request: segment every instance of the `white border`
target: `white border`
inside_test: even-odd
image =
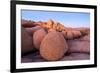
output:
[[[94,64],[94,10],[92,9],[79,8],[75,8],[65,7],[67,8],[63,7],[57,7],[43,6],[29,5],[16,5],[16,69],[30,68],[34,68],[47,67],[63,66],[67,66],[78,65],[84,65],[88,64],[86,65],[93,64]],[[56,11],[65,11],[69,12],[67,11],[74,12],[86,12],[90,13],[90,49],[91,47],[90,54],[90,60],[84,60],[78,61],[80,60],[76,61],[63,61],[49,62],[41,62],[27,63],[21,63],[21,25],[20,27],[21,23],[21,9],[37,10],[41,10]]]

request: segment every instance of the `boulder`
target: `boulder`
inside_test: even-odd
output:
[[[61,59],[68,50],[68,46],[66,41],[61,33],[56,31],[51,31],[53,32],[48,33],[45,37],[41,43],[40,48],[40,55],[46,60],[54,61],[57,60]]]
[[[34,32],[42,28],[43,27],[37,26],[29,28],[25,28],[26,30],[30,35],[31,36],[33,36]]]
[[[40,29],[35,32],[34,31],[33,38],[33,44],[37,50],[38,48],[39,50],[41,42],[46,35],[47,33],[43,28],[41,29]]]
[[[29,51],[33,51],[36,50],[32,48],[34,48],[32,38],[28,33],[25,28],[22,27],[21,30],[21,49],[22,53],[31,52]]]
[[[53,20],[49,19],[51,20],[48,20],[47,25],[48,30],[49,29],[52,28],[54,23]]]
[[[35,25],[34,26],[34,21],[23,20],[22,18],[21,23],[22,27],[34,27]]]
[[[48,32],[57,31],[54,29],[48,29]]]
[[[69,48],[71,52],[79,52],[90,53],[90,40],[88,39],[89,37],[89,35],[87,35],[78,39],[72,40],[67,40]]]
[[[78,38],[82,36],[81,32],[76,30],[74,30],[72,31],[73,35],[73,38]]]
[[[66,39],[69,39],[67,40],[72,39],[74,38],[74,36],[71,30],[70,31],[66,31]]]

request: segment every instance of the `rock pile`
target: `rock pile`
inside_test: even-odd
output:
[[[75,43],[76,41],[72,43],[72,40],[77,39],[84,36],[89,34],[89,30],[87,29],[81,29],[67,28],[62,24],[58,22],[54,22],[54,21],[50,19],[51,20],[46,21],[48,22],[44,22],[38,21],[40,22],[30,21],[22,21],[22,28],[21,35],[22,33],[21,39],[22,37],[21,41],[23,42],[21,42],[22,53],[31,51],[36,50],[38,50],[39,54],[40,52],[41,57],[45,59],[46,60],[52,61],[59,60],[64,57],[65,54],[71,52],[84,52],[89,53],[90,49],[89,51],[89,47],[85,48],[85,49],[80,46],[81,47],[77,47],[77,49],[74,47],[73,48],[73,44],[74,46],[76,45],[79,43]],[[85,46],[83,42],[82,45],[84,45]]]

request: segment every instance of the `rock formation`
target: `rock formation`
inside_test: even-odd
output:
[[[60,60],[65,60],[65,58],[67,58],[69,57],[65,57],[64,56],[67,52],[67,54],[70,53],[71,57],[73,52],[74,53],[78,53],[79,58],[80,57],[82,56],[79,56],[79,53],[90,53],[90,30],[87,28],[72,28],[66,27],[62,24],[58,22],[56,22],[51,19],[46,22],[39,21],[39,22],[32,21],[28,21],[24,20],[22,21],[21,38],[22,43],[21,41],[22,54],[24,52],[26,52],[38,49],[38,52],[40,52],[39,58],[40,58],[51,61]],[[88,54],[87,57],[83,57],[89,59]],[[73,59],[75,58],[76,60],[77,57],[74,57]],[[63,57],[64,57],[64,59],[62,59]],[[82,58],[81,58],[79,59],[84,59]],[[72,60],[72,56],[71,58]]]
[[[67,39],[73,39],[78,38],[84,35],[88,34],[88,30],[83,28],[79,29],[69,28],[67,26],[67,28],[62,24],[58,22],[54,22],[54,21],[50,19],[51,20],[49,20],[46,22],[39,22],[41,21],[37,22],[32,22],[32,20],[29,24],[29,26],[27,24],[27,27],[31,27],[30,26],[32,27],[37,26],[41,26],[43,28],[47,29],[48,31],[49,32],[53,30],[60,31],[58,32],[63,32],[64,33],[64,37]],[[24,22],[22,26],[26,27],[25,24],[26,26],[26,22],[24,25]],[[32,26],[32,25],[33,25],[34,26]]]
[[[61,33],[56,31],[51,31],[53,32],[48,33],[43,40],[40,47],[40,54],[43,58],[47,60],[51,60],[52,61],[61,59],[68,50],[68,45],[66,41]]]

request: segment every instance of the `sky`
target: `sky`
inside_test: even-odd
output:
[[[86,13],[80,12],[82,13],[76,12],[64,12],[58,11],[60,12],[56,11],[58,12],[52,11],[43,11],[29,10],[21,10],[21,19],[29,20],[38,21],[42,21],[46,22],[50,19],[55,20],[53,21],[59,22],[63,24],[67,27],[90,27],[90,13]]]

